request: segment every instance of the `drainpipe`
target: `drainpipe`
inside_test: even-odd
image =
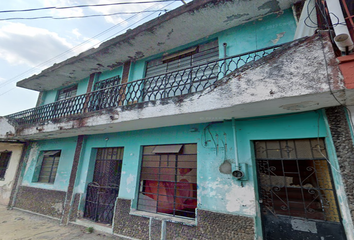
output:
[[[346,52],[346,54],[353,49],[353,42],[349,33],[348,28],[346,24],[341,6],[339,0],[326,0],[327,8],[328,6],[329,13],[336,36],[334,39],[335,42],[338,47],[342,52]]]
[[[240,170],[238,158],[237,143],[236,129],[235,120],[236,119],[232,118],[232,126],[233,132],[234,146],[235,162],[236,166],[236,170]]]

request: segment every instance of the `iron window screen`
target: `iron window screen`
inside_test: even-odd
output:
[[[173,216],[182,217],[194,218],[197,205],[197,144],[184,144],[181,145],[144,146],[143,150],[141,174],[140,175],[140,184],[138,200],[138,210],[156,213],[168,214]]]
[[[5,175],[8,165],[12,152],[8,151],[5,151],[0,153],[0,180],[4,180],[5,179]]]
[[[37,183],[38,182],[45,183],[49,183],[53,184],[54,183],[58,167],[61,151],[59,150],[55,150],[57,151],[44,151],[43,154],[43,159],[41,164],[41,168],[39,174]]]
[[[59,90],[57,100],[58,101],[62,100],[76,96],[77,90],[77,85],[73,85],[75,86],[72,86]]]

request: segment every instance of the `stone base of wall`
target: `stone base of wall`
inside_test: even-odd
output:
[[[352,217],[352,221],[354,222],[354,154],[354,147],[351,134],[350,129],[346,115],[343,107],[334,107],[326,109],[326,113],[328,120],[329,125],[339,164],[344,186],[346,192],[349,205],[349,209]]]
[[[117,199],[115,213],[113,231],[114,233],[134,238],[141,239],[149,239],[149,219],[141,217],[135,216],[129,214],[131,205],[131,201],[123,199]]]
[[[208,239],[212,240],[219,239],[227,240],[228,239],[249,240],[254,239],[255,234],[254,227],[255,223],[253,218],[212,212],[203,210],[198,210],[197,222],[198,226],[190,226],[180,223],[166,222],[166,231],[165,233],[166,239],[182,240],[191,239]],[[161,239],[162,221],[158,219],[135,216],[129,214],[130,210],[131,200],[117,199],[116,210],[113,229],[114,233],[138,239],[149,239],[149,233],[152,240],[153,239]]]
[[[64,204],[64,200],[66,195],[66,192],[52,190],[48,190],[23,186],[20,185],[15,204],[15,207],[27,210],[41,214],[57,218],[61,218]]]

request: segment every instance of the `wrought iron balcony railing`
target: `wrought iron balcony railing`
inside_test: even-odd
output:
[[[6,116],[9,120],[18,125],[25,125],[38,123],[70,116],[112,108],[146,102],[164,99],[202,91],[243,65],[253,62],[269,54],[283,45],[278,45],[266,48],[250,52],[225,58],[195,66],[155,76],[129,82],[98,90],[41,106],[26,110]]]

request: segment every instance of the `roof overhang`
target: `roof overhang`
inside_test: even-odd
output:
[[[70,58],[60,63],[46,69],[39,74],[28,78],[18,82],[17,86],[38,91],[46,91],[73,84],[78,82],[84,78],[95,72],[101,72],[115,68],[130,60],[134,61],[151,56],[206,37],[229,28],[234,27],[264,16],[290,8],[298,0],[255,0],[251,1],[237,0],[195,0],[187,4],[182,6],[144,24],[136,28],[105,42],[95,49],[88,50],[75,57]]]

